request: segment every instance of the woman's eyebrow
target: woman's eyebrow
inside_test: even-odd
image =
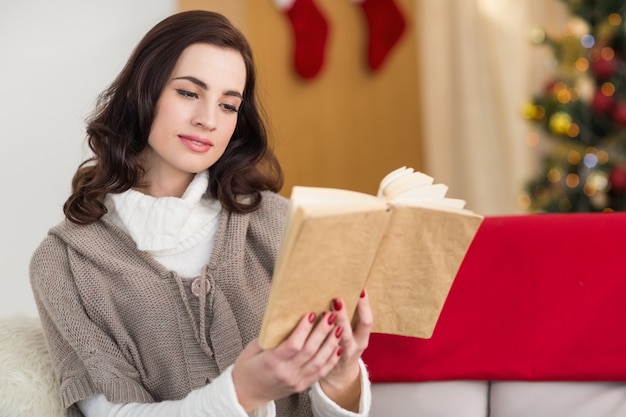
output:
[[[199,79],[195,77],[191,76],[183,76],[181,77],[177,77],[173,79],[176,80],[186,80],[191,82],[204,90],[208,90],[208,87],[206,83]],[[243,97],[241,93],[237,91],[233,90],[228,90],[224,92],[224,95],[237,97],[243,99]]]
[[[208,87],[206,83],[192,76],[184,76],[180,77],[174,78],[174,80],[187,80],[193,83],[199,87],[205,90],[208,90]]]

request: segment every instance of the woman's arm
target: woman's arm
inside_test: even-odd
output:
[[[273,401],[267,403],[248,414],[238,402],[232,379],[232,366],[229,366],[220,376],[204,387],[193,391],[183,399],[175,401],[166,401],[155,403],[134,403],[117,404],[109,402],[102,393],[85,400],[79,401],[77,405],[85,417],[195,417],[200,415],[204,416],[227,417],[275,417],[275,405]]]
[[[360,398],[358,408],[358,412],[349,411],[339,406],[325,394],[319,382],[314,385],[309,393],[311,400],[311,405],[314,416],[319,417],[364,417],[369,415],[371,404],[371,384],[364,362],[359,360],[361,373],[360,382]]]
[[[327,397],[344,410],[368,416],[371,397],[369,379],[361,360],[361,355],[368,345],[373,322],[373,317],[366,292],[363,291],[357,305],[355,325],[353,329],[343,301],[339,299],[333,300],[332,305],[333,309],[337,315],[337,325],[343,329],[340,339],[341,358],[335,367],[324,377],[320,381],[320,387]],[[367,380],[367,384],[362,383]]]
[[[316,321],[315,313],[310,313],[302,318],[288,338],[275,348],[265,350],[260,347],[257,340],[252,341],[242,352],[235,363],[233,370],[233,379],[239,401],[246,410],[251,410],[268,401],[283,398],[295,393],[303,392],[328,373],[339,362],[339,338],[337,331],[337,314],[328,310]]]

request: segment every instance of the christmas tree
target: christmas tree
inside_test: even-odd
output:
[[[626,3],[622,0],[563,0],[571,13],[559,36],[549,37],[542,29],[533,29],[531,38],[535,42],[551,46],[556,64],[554,74],[542,92],[524,106],[524,116],[539,128],[532,134],[542,154],[540,173],[526,185],[523,207],[531,212],[581,212],[626,211]]]

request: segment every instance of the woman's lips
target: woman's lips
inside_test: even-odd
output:
[[[213,147],[213,143],[209,140],[205,138],[200,137],[191,135],[177,135],[183,144],[189,149],[195,152],[202,153],[209,151]]]

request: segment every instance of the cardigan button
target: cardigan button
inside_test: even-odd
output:
[[[195,278],[191,285],[191,291],[193,295],[199,298],[202,294],[202,281],[206,282],[205,283],[205,294],[208,294],[210,290],[210,282],[207,280],[203,278]]]

